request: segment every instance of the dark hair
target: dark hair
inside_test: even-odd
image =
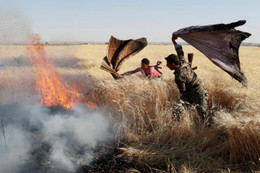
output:
[[[174,63],[176,65],[180,65],[180,62],[178,57],[174,54],[171,54],[169,55],[164,59],[171,63]]]
[[[150,64],[150,62],[147,58],[143,58],[141,62],[148,65]]]

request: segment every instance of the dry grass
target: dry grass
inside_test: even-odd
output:
[[[241,89],[237,90],[233,90],[231,85],[221,89],[220,85],[208,86],[211,95],[210,99],[211,109],[215,116],[215,125],[209,128],[199,121],[198,115],[193,111],[188,112],[182,118],[180,122],[172,121],[171,116],[171,106],[178,95],[178,91],[171,80],[166,82],[156,81],[151,81],[140,78],[133,77],[117,81],[105,81],[98,84],[95,91],[95,99],[102,105],[108,105],[114,108],[113,118],[120,119],[120,141],[126,145],[122,149],[123,153],[121,157],[133,162],[141,167],[149,166],[151,168],[163,171],[166,171],[169,166],[174,170],[178,172],[184,170],[191,172],[211,172],[232,169],[230,170],[241,171],[259,169],[260,143],[260,119],[258,110],[253,110],[255,100],[251,100],[246,92],[241,92]]]
[[[135,164],[135,168],[129,168],[128,172],[228,172],[232,171],[241,172],[247,172],[260,171],[260,113],[259,109],[260,103],[260,62],[257,58],[260,53],[260,47],[240,47],[240,57],[242,70],[248,79],[248,88],[244,87],[214,65],[199,52],[190,46],[184,46],[184,52],[194,52],[194,66],[199,66],[196,72],[209,90],[209,105],[211,114],[214,115],[214,126],[208,127],[202,123],[194,111],[189,109],[179,122],[173,121],[171,115],[173,102],[179,97],[179,93],[174,82],[173,72],[166,68],[163,58],[167,55],[174,52],[173,46],[169,45],[162,46],[156,45],[149,45],[137,55],[127,61],[119,72],[123,72],[134,69],[140,65],[140,60],[144,57],[149,58],[154,65],[157,60],[163,60],[164,81],[142,79],[139,74],[127,77],[121,80],[113,80],[111,75],[99,69],[102,59],[106,53],[106,45],[82,45],[61,47],[49,45],[46,49],[51,58],[56,64],[61,75],[66,76],[69,81],[73,80],[78,82],[82,91],[99,105],[115,123],[118,141],[121,145],[121,153],[119,157]],[[33,88],[33,75],[29,66],[19,66],[15,65],[17,58],[24,58],[23,47],[0,46],[0,78],[5,82],[0,84],[0,93],[8,88],[14,93],[18,93],[16,86],[21,86],[21,79],[27,79],[27,83]],[[2,99],[1,105],[18,99],[14,97],[13,99]],[[24,70],[26,75],[18,75],[20,70]],[[29,90],[22,92],[28,94]],[[67,64],[63,62],[65,57]],[[92,78],[93,82],[87,82]],[[7,67],[6,62],[10,63]]]

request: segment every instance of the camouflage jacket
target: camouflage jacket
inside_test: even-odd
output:
[[[175,76],[175,81],[179,90],[183,97],[188,98],[188,100],[190,100],[196,102],[197,98],[201,97],[204,93],[205,95],[206,90],[203,85],[201,80],[200,80],[196,74],[191,68],[189,64],[187,63],[186,62],[184,58],[184,54],[180,45],[176,45],[175,48],[178,56],[181,61],[181,64],[179,68],[175,70],[174,74]]]

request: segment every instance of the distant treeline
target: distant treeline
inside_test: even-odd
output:
[[[46,42],[42,44],[46,45],[61,46],[80,45],[106,45],[109,43],[107,42]],[[149,45],[172,45],[172,43],[170,42],[148,42]],[[0,45],[29,45],[31,44],[25,43],[0,43]],[[260,46],[260,43],[243,43],[240,45],[245,46]],[[185,45],[189,45],[189,44],[185,42],[181,42],[178,44]]]

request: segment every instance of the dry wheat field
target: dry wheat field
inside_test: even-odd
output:
[[[170,45],[149,45],[136,55],[125,61],[119,73],[134,69],[140,66],[141,59],[145,57],[149,59],[152,65],[158,60],[162,61],[162,70],[164,77],[163,81],[144,79],[141,74],[135,74],[115,81],[110,74],[100,69],[101,62],[107,51],[107,45],[70,45],[66,46],[44,45],[47,57],[56,68],[58,75],[63,78],[63,83],[76,83],[81,94],[89,100],[95,103],[95,109],[100,111],[104,115],[109,118],[113,125],[115,144],[118,151],[110,158],[123,164],[116,163],[112,165],[100,165],[100,170],[89,167],[88,172],[98,172],[102,169],[113,172],[215,172],[255,172],[260,171],[260,62],[260,47],[251,47],[241,46],[239,52],[241,69],[249,81],[246,88],[212,63],[201,53],[191,46],[183,45],[184,54],[194,53],[193,66],[199,67],[195,71],[202,80],[209,92],[209,111],[214,123],[209,127],[202,123],[194,110],[188,110],[181,118],[180,122],[173,121],[171,115],[173,103],[180,95],[174,81],[173,71],[168,70],[164,57],[171,53],[175,53],[174,46]],[[15,104],[30,104],[37,101],[35,87],[35,74],[25,52],[26,46],[16,45],[0,45],[0,106]]]

